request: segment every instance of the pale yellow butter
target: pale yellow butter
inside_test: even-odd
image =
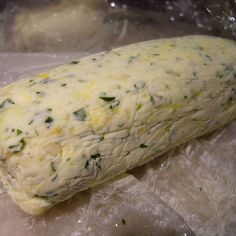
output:
[[[76,193],[105,181],[144,163],[178,145],[191,139],[212,131],[228,123],[236,117],[236,43],[228,40],[206,36],[188,36],[177,38],[156,40],[134,44],[90,56],[70,63],[45,73],[16,82],[0,90],[0,173],[2,182],[15,202],[26,212],[34,215],[41,214],[54,205],[70,197]]]

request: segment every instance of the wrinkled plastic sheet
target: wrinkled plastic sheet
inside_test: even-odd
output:
[[[106,235],[123,236],[138,235],[142,236],[151,235],[174,235],[179,236],[204,235],[225,235],[230,236],[236,235],[236,121],[224,128],[212,134],[194,140],[173,150],[143,166],[132,170],[127,174],[96,188],[78,194],[69,200],[57,205],[44,215],[40,217],[32,217],[22,212],[12,201],[1,185],[0,187],[0,236],[53,236]],[[23,76],[33,74],[56,66],[82,55],[70,54],[0,54],[0,87],[17,80]]]

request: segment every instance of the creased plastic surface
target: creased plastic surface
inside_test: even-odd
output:
[[[236,121],[220,131],[193,141],[143,166],[116,180],[92,190],[78,194],[67,202],[62,203],[55,207],[42,217],[36,218],[24,214],[16,205],[12,203],[9,197],[1,186],[0,191],[0,236],[7,236],[23,235],[27,236],[98,235],[200,235],[236,235]],[[53,67],[76,57],[76,55],[70,55],[22,54],[1,54],[0,59],[0,87],[19,78],[20,75],[36,73],[46,68]]]

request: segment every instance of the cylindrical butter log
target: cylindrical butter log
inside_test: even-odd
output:
[[[14,83],[0,90],[0,170],[1,180],[12,198],[25,212],[34,215],[41,214],[54,205],[69,198],[76,193],[110,179],[130,169],[141,165],[174,147],[225,125],[236,117],[236,45],[234,41],[206,36],[188,36],[177,38],[156,40],[129,45],[83,58],[47,72]]]

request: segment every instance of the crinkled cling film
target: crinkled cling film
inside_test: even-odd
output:
[[[43,216],[36,218],[25,214],[12,202],[4,189],[0,186],[0,236],[14,236],[23,235],[27,236],[98,235],[191,235],[236,235],[236,122],[233,122],[224,128],[214,133],[194,140],[175,149],[143,166],[131,171],[127,174],[94,189],[80,193],[69,200],[56,206]],[[146,5],[138,1],[106,1],[100,0],[78,1],[74,0],[70,1],[15,1],[11,0],[0,6],[0,87],[17,80],[26,75],[33,74],[64,63],[89,53],[109,49],[113,47],[138,41],[191,34],[207,34],[230,38],[235,38],[235,1],[193,1],[189,0],[169,1],[147,1]],[[59,21],[67,15],[66,20]],[[22,52],[32,52],[27,54]]]

